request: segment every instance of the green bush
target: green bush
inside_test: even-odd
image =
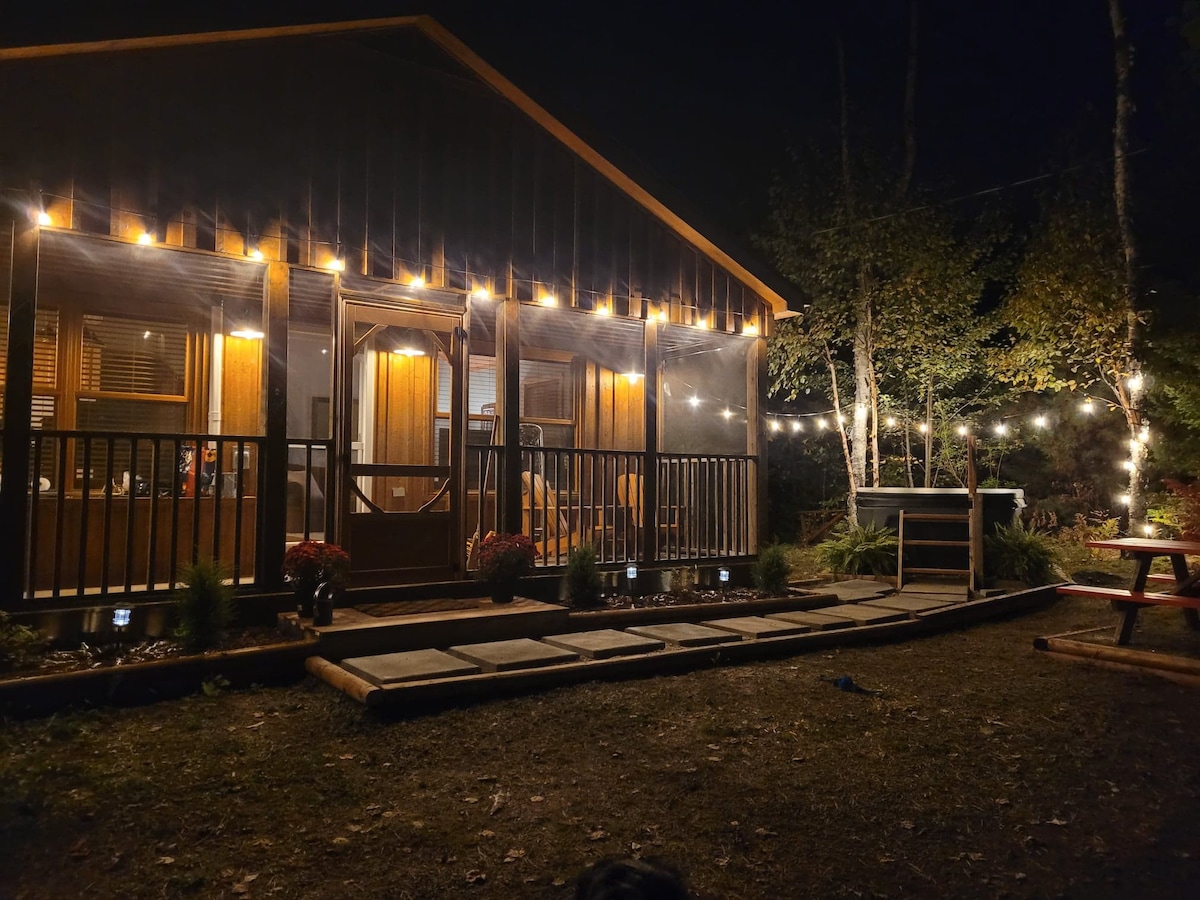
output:
[[[821,563],[837,574],[868,575],[890,575],[896,572],[898,542],[894,531],[871,524],[865,526],[857,525],[840,526],[833,536],[817,546],[817,556]]]
[[[668,592],[673,596],[686,599],[694,596],[696,584],[696,572],[694,568],[686,566],[672,568],[669,573],[669,583]]]
[[[754,585],[767,596],[780,596],[786,594],[790,575],[790,566],[788,560],[788,547],[779,543],[773,543],[760,548],[758,558],[752,566],[751,573]]]
[[[175,592],[175,606],[178,622],[175,635],[189,650],[199,650],[216,646],[223,632],[234,621],[233,589],[222,566],[212,560],[201,560],[185,569],[182,575],[184,585]]]
[[[0,671],[21,667],[33,663],[46,649],[47,641],[35,630],[25,626],[12,623],[6,612],[0,611]]]
[[[1062,571],[1060,550],[1049,536],[1032,528],[1027,528],[1020,520],[1009,526],[997,523],[994,535],[984,536],[984,569],[987,576],[996,578],[1022,581],[1031,586],[1036,586],[1067,580]]]
[[[594,547],[585,544],[572,548],[568,555],[565,577],[567,598],[574,607],[591,607],[599,605],[602,595],[603,582],[596,564],[597,557]]]

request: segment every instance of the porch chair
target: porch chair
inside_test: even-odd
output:
[[[616,499],[618,508],[623,514],[618,517],[618,521],[623,524],[627,533],[631,532],[634,525],[639,532],[645,527],[645,512],[643,484],[643,476],[636,474],[617,475],[616,488]],[[678,524],[674,519],[673,512],[669,512],[668,517],[671,521],[659,523],[658,544],[660,548],[670,545],[671,540],[678,535]],[[666,508],[660,503],[660,511]]]
[[[579,531],[572,532],[565,515],[557,506],[552,492],[548,490],[544,479],[540,474],[522,470],[522,524],[524,533],[531,536],[545,563],[550,564],[562,564],[571,547],[580,546],[586,541]]]

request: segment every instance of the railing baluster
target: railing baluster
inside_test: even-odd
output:
[[[126,593],[131,592],[133,583],[132,577],[135,524],[138,472],[139,439],[135,436],[130,438],[129,481],[128,486],[122,485],[126,491],[125,503],[126,513],[124,575],[124,589]]]
[[[86,557],[90,500],[91,478],[91,436],[83,437],[82,484],[77,562],[77,572],[76,595],[83,596],[86,579]]]
[[[111,526],[113,499],[113,458],[115,446],[115,439],[112,434],[106,437],[106,456],[104,489],[102,494],[103,500],[103,517],[101,549],[102,553],[100,594],[103,598],[108,592],[110,570],[111,544]]]
[[[25,582],[26,589],[21,595],[26,599],[32,599],[36,596],[38,545],[38,532],[41,497],[40,483],[42,467],[42,448],[46,437],[35,431],[33,438],[33,462],[34,484],[30,515],[30,526],[28,546],[28,568],[26,569]]]

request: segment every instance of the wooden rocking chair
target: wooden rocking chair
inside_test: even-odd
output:
[[[556,504],[552,492],[548,490],[544,479],[541,475],[524,470],[521,474],[522,484],[522,523],[524,533],[531,536],[544,562],[551,565],[564,564],[570,548],[581,545],[585,542],[582,534],[571,530],[566,517]]]

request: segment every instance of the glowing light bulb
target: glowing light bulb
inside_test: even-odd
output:
[[[1047,423],[1047,418],[1043,415],[1038,415],[1033,418],[1033,423],[1035,427],[1042,428],[1046,427]]]
[[[326,268],[332,271],[341,272],[345,270],[345,262],[341,259],[335,257],[326,263],[325,269]]]
[[[757,336],[759,332],[756,324],[752,323],[747,323],[743,325],[742,334],[746,336]]]
[[[610,308],[606,305],[602,305],[595,308],[596,314],[603,316],[609,316],[611,312]]]
[[[658,311],[658,317],[659,321],[664,322],[669,322],[669,314],[668,310],[664,307]]]
[[[708,329],[708,323],[706,318],[701,318],[696,321],[695,326],[700,329]]]
[[[1123,505],[1128,505],[1131,501],[1131,496],[1127,493],[1119,496],[1118,501],[1120,503]]]
[[[1130,459],[1125,459],[1122,463],[1123,468],[1127,470],[1131,471],[1136,467],[1134,461]]]
[[[151,245],[154,241],[154,236],[147,232],[142,232],[137,239],[137,243],[141,245]]]
[[[696,396],[692,396],[688,401],[688,402],[693,408],[697,408],[701,402],[700,398]]]
[[[885,423],[886,427],[891,428],[895,427],[896,423],[896,419],[890,416],[885,419]]]
[[[722,414],[726,420],[730,419],[734,413],[730,409],[726,408]]]
[[[552,294],[548,294],[540,297],[539,303],[544,306],[551,307],[557,306],[558,302],[556,297]]]
[[[1143,525],[1143,532],[1145,536],[1150,537],[1154,536],[1155,530],[1154,526],[1148,523]]]
[[[1094,410],[1093,401],[1089,398],[1081,402],[1081,410],[1086,414],[1092,414]]]
[[[1139,432],[1138,440],[1143,443],[1149,442],[1150,434],[1149,428],[1144,426]]]
[[[798,419],[793,421],[792,426],[792,432],[798,432],[802,431],[803,426],[801,421]]]
[[[633,372],[624,373],[624,377],[631,382],[635,383],[643,377],[643,373]]]
[[[824,430],[827,426],[827,421],[823,418],[817,418],[816,422],[818,429]]]
[[[770,430],[777,432],[780,431],[782,426],[778,420],[772,419],[769,423]]]
[[[919,433],[923,434],[927,433],[928,429],[928,425],[923,422],[918,426]]]
[[[484,287],[477,287],[472,293],[473,297],[480,300],[489,300],[491,297],[489,290]]]
[[[1127,385],[1130,391],[1136,392],[1142,389],[1144,382],[1141,375],[1137,374],[1127,379]]]
[[[846,419],[844,415],[839,413],[836,418],[839,424],[845,424]]]
[[[261,261],[264,259],[264,255],[260,249],[256,248],[249,253],[250,258],[256,261]]]
[[[1003,435],[1007,432],[1007,428],[1006,424],[1002,423],[997,423],[994,427],[994,432],[998,435]]]
[[[961,436],[967,436],[969,433],[969,428],[965,425],[960,425],[957,430],[957,433]]]
[[[53,224],[53,220],[47,211],[42,210],[37,212],[36,217],[36,221],[39,226],[49,226]]]
[[[425,279],[420,276],[415,276],[409,280],[409,286],[418,289],[425,287]]]

